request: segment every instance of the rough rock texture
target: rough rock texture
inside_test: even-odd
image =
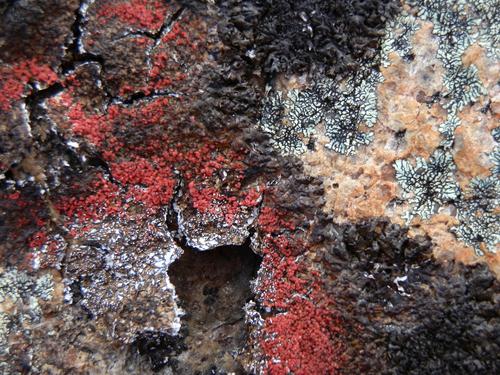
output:
[[[328,211],[334,213],[339,220],[357,220],[384,215],[396,223],[410,225],[410,235],[429,234],[433,241],[436,255],[455,258],[467,262],[475,262],[477,258],[471,251],[484,255],[494,271],[499,273],[497,252],[498,246],[498,176],[495,172],[495,154],[499,146],[492,133],[498,125],[498,114],[491,109],[499,90],[497,81],[500,65],[482,41],[481,34],[495,31],[485,29],[458,37],[459,21],[465,19],[477,23],[496,9],[493,2],[478,2],[477,8],[456,2],[454,10],[448,10],[441,6],[425,17],[418,5],[391,23],[382,49],[384,62],[380,70],[383,78],[377,89],[378,112],[370,143],[352,158],[328,152],[328,132],[318,135],[319,142],[314,151],[303,153],[307,172],[324,178]],[[490,203],[483,208],[472,208],[470,197]],[[442,25],[444,16],[457,17],[456,24]],[[452,87],[470,86],[471,94],[462,94]],[[459,81],[466,69],[471,81]],[[440,26],[450,28],[445,35],[437,30]],[[483,190],[490,184],[489,193],[480,193],[475,186]],[[448,41],[449,36],[456,32],[458,40]],[[453,56],[453,66],[445,66]]]
[[[376,219],[354,225],[346,224],[325,236],[319,227],[322,242],[330,244],[317,254],[335,281],[329,285],[348,325],[364,327],[353,336],[352,359],[348,369],[353,372],[361,367],[363,373],[395,373],[399,374],[450,373],[477,373],[488,374],[498,372],[499,364],[493,353],[498,350],[500,343],[498,338],[499,324],[498,307],[499,283],[483,264],[465,267],[454,262],[438,265],[431,257],[431,244],[430,239],[418,236],[414,238],[408,237],[408,230],[384,220]],[[358,351],[365,352],[366,356],[358,356]]]
[[[497,0],[247,1],[144,0],[58,1],[20,0],[0,3],[0,372],[7,374],[360,374],[493,374],[499,372],[499,196],[499,7]]]

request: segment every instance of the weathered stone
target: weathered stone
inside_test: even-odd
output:
[[[5,373],[62,374],[193,373],[354,374],[498,373],[499,237],[500,103],[497,0],[252,1],[145,0],[19,1],[0,4],[0,371]]]

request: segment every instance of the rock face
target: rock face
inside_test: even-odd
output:
[[[496,0],[250,1],[141,0],[19,1],[0,3],[0,370],[4,374],[158,374],[492,374],[500,372],[499,228],[500,4]]]

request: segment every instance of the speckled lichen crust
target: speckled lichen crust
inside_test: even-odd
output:
[[[459,115],[469,105],[473,104],[482,96],[488,94],[479,76],[477,67],[472,64],[467,66],[463,64],[462,57],[468,47],[477,42],[485,48],[489,57],[498,60],[498,28],[499,24],[498,19],[500,5],[499,1],[479,0],[470,2],[441,0],[407,1],[418,10],[417,17],[432,22],[434,35],[438,37],[439,45],[437,56],[445,69],[443,80],[444,91],[442,107],[447,110],[447,120],[437,127],[443,139],[427,165],[422,159],[416,160],[419,179],[415,179],[415,171],[406,159],[395,161],[396,178],[403,192],[403,199],[409,199],[410,210],[404,215],[408,222],[416,215],[426,220],[436,212],[440,205],[447,203],[452,204],[457,208],[457,217],[461,224],[450,229],[458,238],[474,249],[477,255],[483,255],[485,250],[496,253],[496,246],[499,242],[498,207],[499,185],[495,167],[492,168],[492,175],[486,178],[477,178],[471,181],[467,191],[461,191],[453,176],[454,167],[453,154],[456,129],[460,126],[472,126],[461,121]],[[429,172],[427,166],[432,165],[436,154],[446,155],[446,167],[426,182],[421,179]],[[498,147],[491,156],[494,163],[498,155]],[[479,207],[473,203],[480,201],[487,202]],[[401,20],[399,25],[393,27],[402,28],[405,24]],[[386,50],[390,48],[391,44],[389,39]],[[498,140],[493,132],[493,138],[498,144]],[[410,192],[414,193],[409,197]]]
[[[384,67],[390,66],[390,60],[388,57],[389,53],[394,52],[398,53],[405,61],[411,60],[412,56],[412,52],[411,39],[415,33],[420,27],[415,17],[404,12],[387,24],[386,34],[383,39],[381,45],[381,62]]]
[[[345,80],[340,83],[321,75],[313,79],[316,83],[302,90],[296,89],[289,90],[286,94],[280,91],[273,91],[265,99],[262,110],[262,116],[259,124],[262,131],[269,135],[271,143],[284,155],[299,155],[307,151],[308,147],[314,147],[314,139],[318,135],[317,126],[324,125],[324,134],[329,140],[325,147],[341,154],[348,155],[355,154],[360,146],[369,144],[373,139],[373,133],[369,131],[363,131],[362,126],[370,128],[374,125],[377,119],[377,86],[382,80],[382,75],[368,64],[357,72],[348,76]]]
[[[180,317],[183,311],[178,307],[175,288],[170,281],[167,272],[169,266],[181,255],[182,250],[176,246],[170,234],[163,226],[160,220],[151,220],[145,225],[115,219],[99,224],[92,233],[82,237],[78,243],[71,245],[64,263],[66,288],[65,299],[67,303],[75,303],[75,285],[78,291],[79,305],[87,311],[94,319],[103,319],[111,324],[109,335],[115,339],[130,343],[140,334],[146,331],[160,332],[177,335],[180,328]],[[143,326],[149,314],[155,314],[158,318]],[[142,308],[132,311],[126,308],[139,302]],[[158,295],[155,299],[148,298],[151,295]],[[155,244],[151,249],[147,250],[150,244]]]
[[[412,1],[413,7],[393,0],[22,0],[0,7],[0,113],[0,138],[7,153],[0,160],[0,237],[8,238],[0,243],[0,372],[44,374],[238,374],[295,375],[464,374],[487,375],[500,373],[498,323],[499,282],[485,264],[463,265],[461,257],[438,261],[441,240],[454,251],[494,252],[498,239],[500,132],[490,121],[500,108],[482,59],[495,57],[497,12],[492,1]],[[481,175],[462,172],[470,147],[459,148],[460,142],[488,142]],[[351,206],[331,209],[327,188]],[[446,217],[434,233],[424,227],[440,216]],[[470,116],[476,116],[483,134],[471,132]],[[313,164],[327,172],[315,178],[309,167]],[[216,262],[229,254],[239,261]],[[479,57],[470,50],[482,45]]]
[[[9,268],[0,271],[0,357],[9,356],[10,339],[22,331],[22,335],[30,337],[30,326],[42,323],[43,314],[40,305],[40,301],[47,301],[51,299],[53,294],[54,286],[53,278],[49,273],[36,277],[32,276],[25,272],[17,270],[16,268]],[[11,369],[8,362],[0,361],[0,373],[11,373]]]
[[[428,161],[418,157],[415,167],[406,160],[399,160],[395,162],[394,167],[396,171],[396,177],[404,193],[403,199],[407,197],[412,209],[405,215],[408,223],[415,215],[419,215],[424,219],[428,219],[441,206],[456,199],[459,194],[459,188],[454,176],[455,166],[451,154],[438,148]]]
[[[478,178],[473,179],[468,188],[464,193],[462,199],[457,203],[458,217],[460,221],[460,225],[451,229],[456,234],[458,238],[474,248],[477,255],[483,255],[485,250],[492,252],[496,252],[495,245],[500,242],[500,215],[497,210],[500,204],[500,179],[496,176],[492,175],[484,179]]]

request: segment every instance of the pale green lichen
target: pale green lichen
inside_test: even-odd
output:
[[[483,255],[483,249],[487,249],[489,252],[496,253],[496,244],[500,243],[500,215],[495,211],[500,203],[500,180],[495,176],[490,176],[484,179],[476,178],[472,180],[463,198],[457,204],[458,217],[461,223],[452,229],[459,239],[475,249],[476,255]]]
[[[444,97],[450,99],[444,106],[452,115],[462,110],[465,106],[476,102],[479,97],[487,93],[483,85],[478,76],[478,69],[473,65],[466,67],[462,65],[459,65],[447,70],[444,79],[444,85],[447,90],[444,95]]]
[[[463,7],[471,7],[478,20],[479,27],[478,28],[478,41],[486,50],[488,57],[495,59],[500,59],[500,0],[460,0]]]
[[[430,218],[437,210],[440,207],[455,200],[459,195],[459,188],[455,178],[454,173],[456,168],[450,153],[438,148],[433,154],[428,161],[422,158],[417,158],[415,167],[406,160],[398,160],[393,164],[396,171],[396,178],[403,192],[403,198],[408,200],[411,207],[410,211],[406,214],[405,219],[409,222],[417,215],[424,219]]]
[[[342,154],[350,155],[356,153],[359,146],[369,144],[373,139],[373,133],[360,131],[361,126],[372,127],[377,119],[377,86],[382,80],[382,75],[375,69],[367,68],[339,83],[327,78],[318,78],[315,84],[302,90],[293,89],[289,91],[286,97],[280,92],[271,92],[265,100],[260,123],[261,130],[269,135],[271,144],[283,154],[298,155],[306,151],[309,139],[314,133],[320,123],[324,123],[325,135],[331,140],[325,147]]]
[[[494,165],[491,176],[484,179],[474,179],[465,193],[461,192],[454,178],[455,165],[452,156],[456,128],[462,124],[458,115],[465,107],[474,103],[483,95],[488,94],[480,79],[475,65],[463,66],[462,55],[468,47],[477,42],[485,47],[490,57],[498,57],[498,23],[500,4],[498,0],[474,0],[470,2],[462,0],[410,0],[409,4],[418,9],[418,17],[433,22],[433,33],[437,36],[439,43],[437,56],[446,70],[443,80],[445,90],[442,96],[444,100],[443,107],[448,110],[447,120],[438,127],[443,138],[438,149],[434,153],[429,162],[419,158],[415,167],[405,160],[399,160],[395,163],[396,177],[403,192],[403,198],[408,199],[411,209],[405,216],[409,222],[416,214],[427,220],[442,204],[449,203],[455,206],[460,224],[452,229],[458,238],[473,248],[478,255],[483,255],[483,249],[494,252],[499,241],[499,229],[500,218],[496,211],[499,203],[500,187],[498,178],[500,154],[497,147],[491,155]],[[498,141],[495,129],[492,136]]]
[[[300,154],[306,151],[305,143],[298,137],[302,132],[298,126],[284,121],[285,113],[285,101],[281,92],[272,92],[266,97],[262,111],[262,116],[260,122],[260,126],[263,132],[268,135],[272,146],[283,154]]]
[[[9,328],[10,320],[9,315],[3,312],[0,312],[0,355],[8,354],[8,343],[7,336],[9,332]]]
[[[486,50],[489,57],[499,59],[500,57],[500,24],[498,21],[500,18],[500,0],[409,0],[408,3],[418,9],[418,16],[434,23],[434,33],[441,36],[440,49],[448,49],[451,42],[456,48],[454,49],[463,50],[466,46],[478,41]]]
[[[376,123],[378,113],[377,108],[377,89],[378,85],[383,79],[382,75],[374,69],[369,69],[364,72],[363,71],[352,77],[347,80],[344,88],[338,88],[336,99],[325,115],[325,131],[326,135],[330,140],[326,147],[341,154],[347,155],[351,155],[356,153],[359,146],[370,144],[373,140],[373,132],[362,132],[359,126],[364,125],[370,128]]]
[[[389,54],[392,52],[396,52],[407,62],[411,60],[413,52],[412,51],[411,39],[420,27],[415,17],[404,13],[403,14],[390,21],[388,24],[386,34],[381,44],[381,62],[384,67],[390,66]]]
[[[10,268],[0,274],[0,305],[9,302],[14,306],[9,312],[0,312],[0,354],[7,354],[9,350],[8,335],[13,331],[18,331],[27,327],[27,325],[40,322],[42,315],[42,311],[39,302],[41,300],[51,300],[54,288],[54,284],[51,274],[46,274],[39,277],[29,275],[25,272],[19,271],[15,268]],[[29,332],[28,329],[23,331]]]
[[[492,135],[496,143],[497,143],[495,148],[493,152],[491,153],[490,157],[493,163],[493,167],[491,169],[492,175],[497,176],[497,178],[500,177],[500,127],[499,127],[492,130]]]
[[[439,39],[439,47],[437,55],[446,69],[444,84],[447,90],[443,96],[449,101],[444,105],[451,114],[455,114],[467,105],[475,102],[481,95],[485,95],[486,91],[477,73],[477,69],[474,65],[463,66],[461,58],[466,49],[481,38],[482,34],[495,32],[484,24],[484,19],[490,17],[497,12],[488,1],[477,0],[474,6],[469,6],[465,1],[437,0],[415,0],[408,2],[419,10],[418,16],[433,23],[433,32]]]
[[[295,89],[288,91],[287,100],[285,106],[288,114],[288,118],[290,125],[305,137],[310,137],[314,129],[323,119],[324,104],[322,98],[312,89],[302,91]]]
[[[454,134],[457,127],[460,126],[461,120],[454,114],[449,114],[446,121],[440,125],[438,129],[443,137],[443,139],[440,144],[443,148],[448,149],[453,146],[454,138]]]

